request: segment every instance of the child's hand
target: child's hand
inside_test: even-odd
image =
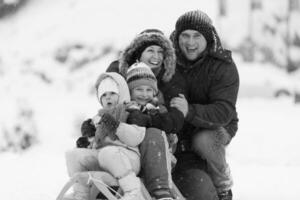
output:
[[[81,126],[81,132],[82,136],[87,137],[91,137],[95,136],[96,128],[93,123],[92,119],[87,119],[89,120],[84,121]]]
[[[107,113],[106,113],[102,115],[102,116],[98,126],[97,127],[95,138],[95,143],[97,144],[97,148],[99,148],[105,145],[106,137],[108,137],[113,141],[117,139],[116,132],[120,122],[117,120],[111,115]]]
[[[158,107],[151,103],[147,103],[144,108],[144,109],[149,110],[154,110],[158,109]]]
[[[95,115],[92,120],[94,124],[95,125],[99,124],[99,123],[101,119],[102,118],[98,115]]]
[[[137,105],[139,104],[135,101],[130,101],[130,102],[126,104],[126,110],[130,112],[132,110],[140,110],[140,105]]]
[[[100,117],[103,117],[101,116],[107,113],[112,114],[113,116],[114,109],[112,108],[103,108],[99,110],[97,115]]]
[[[127,123],[130,124],[134,124],[138,126],[145,127],[149,127],[151,121],[151,117],[146,114],[144,114],[139,110],[134,110],[130,112],[127,119]]]
[[[79,148],[89,148],[87,147],[91,144],[90,143],[88,139],[88,137],[79,137],[76,142],[76,147]]]

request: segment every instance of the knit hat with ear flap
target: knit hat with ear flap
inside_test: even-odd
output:
[[[122,53],[119,62],[119,72],[126,78],[127,71],[130,66],[139,60],[142,53],[148,46],[155,45],[160,46],[163,50],[164,58],[162,67],[164,72],[162,79],[164,82],[168,82],[172,77],[175,73],[175,68],[176,60],[175,51],[173,47],[172,42],[166,37],[160,31],[156,29],[147,29],[135,37],[133,41],[128,45]]]
[[[209,16],[205,13],[199,10],[193,10],[195,11],[190,11],[185,13],[179,17],[176,23],[175,27],[175,31],[174,40],[178,42],[179,35],[184,31],[189,29],[191,30],[195,30],[202,34],[205,38],[209,47],[213,44],[214,40],[215,40],[213,31],[214,29],[212,22],[212,21]]]
[[[157,80],[154,74],[148,65],[144,64],[146,63],[139,62],[134,64],[128,69],[126,79],[129,89],[130,90],[131,90],[141,85],[145,85],[149,86],[153,88],[155,92],[156,95],[158,91],[157,84]]]

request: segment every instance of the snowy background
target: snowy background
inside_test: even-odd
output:
[[[299,135],[300,103],[296,103],[295,96],[300,90],[300,72],[286,73],[286,47],[280,38],[286,29],[284,23],[278,26],[272,17],[277,12],[280,18],[287,13],[287,0],[263,0],[264,11],[255,11],[255,22],[249,30],[249,0],[227,0],[227,15],[221,18],[218,14],[218,1],[200,0],[179,1],[171,0],[153,0],[149,1],[135,0],[122,1],[112,0],[108,1],[92,0],[28,0],[13,14],[0,18],[0,180],[0,199],[19,200],[53,200],[68,179],[63,152],[75,146],[75,139],[80,135],[80,123],[88,117],[93,116],[99,107],[93,91],[93,85],[98,75],[105,70],[110,62],[117,58],[120,50],[138,33],[147,28],[159,28],[168,36],[173,29],[176,19],[187,10],[201,9],[210,15],[215,22],[216,27],[227,46],[233,49],[239,49],[251,30],[257,43],[269,45],[274,50],[272,62],[264,62],[266,55],[256,52],[252,63],[246,62],[243,54],[233,53],[240,75],[241,84],[237,108],[240,120],[239,130],[228,149],[228,160],[232,169],[235,183],[233,190],[235,200],[300,199],[299,188],[300,172],[300,154]],[[290,20],[290,29],[292,37],[299,32],[300,17],[299,11],[293,11]],[[270,27],[284,27],[276,32],[279,36],[274,38],[259,34],[261,28],[260,24],[266,24]],[[299,63],[300,57],[299,48],[293,47],[290,53],[295,63]],[[0,13],[2,5],[12,4],[18,0],[0,0]]]

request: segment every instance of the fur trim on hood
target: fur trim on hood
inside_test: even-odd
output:
[[[95,88],[97,93],[98,93],[98,88],[101,83],[104,79],[108,77],[114,80],[117,84],[119,91],[119,102],[117,103],[121,104],[125,102],[129,102],[130,100],[130,94],[128,86],[126,80],[119,74],[115,72],[107,72],[100,74],[100,75],[97,80],[95,84]],[[97,100],[100,102],[101,105],[100,99]],[[97,95],[98,97],[98,94]]]
[[[175,73],[176,61],[175,51],[170,40],[162,34],[161,34],[157,32],[147,32],[139,34],[132,42],[131,42],[129,46],[127,46],[121,55],[119,66],[119,70],[121,74],[125,77],[128,69],[139,58],[135,58],[136,55],[140,48],[146,44],[156,44],[162,47],[162,48],[164,52],[164,56],[163,67],[165,71],[163,76],[162,79],[164,82],[168,82],[172,77]]]

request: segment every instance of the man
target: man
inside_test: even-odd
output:
[[[179,17],[176,23],[175,30],[172,35],[172,39],[175,47],[177,59],[177,68],[186,80],[187,88],[188,113],[185,119],[185,123],[180,135],[177,152],[178,163],[174,173],[174,180],[183,194],[189,199],[200,199],[201,193],[196,191],[205,191],[197,187],[209,187],[200,183],[202,174],[197,171],[197,166],[201,167],[200,161],[202,157],[207,163],[206,169],[215,187],[220,200],[232,200],[232,194],[231,188],[233,183],[229,167],[226,161],[225,154],[225,148],[230,142],[237,130],[238,126],[238,121],[236,109],[236,103],[239,86],[239,75],[231,56],[231,52],[222,48],[219,38],[210,18],[201,11],[197,10],[188,12]],[[171,102],[171,106],[175,106],[179,109],[185,109],[185,99],[181,97],[176,97]]]

